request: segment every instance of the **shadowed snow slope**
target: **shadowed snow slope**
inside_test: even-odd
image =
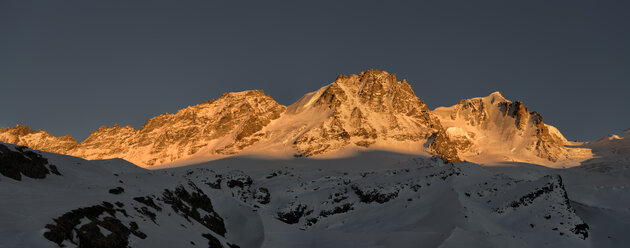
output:
[[[613,161],[629,163],[630,161],[630,129],[626,129],[621,135],[608,135],[596,141],[585,144],[584,147],[591,148],[596,155],[595,160],[604,160],[608,162],[615,162]]]
[[[514,164],[497,167],[483,167],[467,162],[447,164],[438,159],[383,151],[359,152],[350,157],[330,159],[295,158],[271,159],[237,156],[189,166],[148,171],[120,159],[90,161],[68,156],[30,150],[26,148],[0,143],[1,172],[8,165],[18,165],[22,174],[36,164],[24,163],[21,157],[36,158],[40,166],[57,172],[35,176],[25,173],[19,181],[2,173],[0,177],[0,196],[3,200],[0,213],[0,247],[48,247],[56,244],[71,247],[253,247],[416,247],[420,244],[425,247],[616,247],[630,241],[622,232],[630,227],[630,218],[627,209],[630,177],[627,172],[611,174],[586,170],[579,167],[562,170],[530,165]]]

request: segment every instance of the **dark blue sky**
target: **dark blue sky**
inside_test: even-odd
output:
[[[486,95],[498,90],[511,100],[522,100],[529,108],[542,114],[546,122],[556,126],[570,139],[591,140],[609,133],[617,133],[630,127],[630,7],[627,1],[461,1],[400,2],[338,1],[285,1],[50,1],[0,1],[0,126],[24,124],[59,135],[70,134],[81,140],[100,125],[129,124],[139,128],[148,118],[218,97],[224,92],[261,88],[281,104],[291,104],[304,94],[331,82],[340,74],[353,74],[369,68],[380,68],[407,79],[417,93],[431,108],[458,103],[460,99]]]

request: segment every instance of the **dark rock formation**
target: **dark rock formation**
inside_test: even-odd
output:
[[[215,212],[210,199],[198,188],[194,184],[190,183],[190,185],[193,189],[192,192],[188,192],[184,186],[179,186],[173,191],[165,189],[163,193],[162,199],[165,203],[170,205],[176,213],[178,213],[187,219],[191,218],[218,234],[224,236],[226,232],[225,225],[223,219]],[[197,209],[201,209],[208,213],[202,215]]]
[[[138,197],[132,198],[136,201],[153,208],[158,211],[160,211],[163,209],[160,207],[154,202],[153,197],[149,196],[144,196],[146,197]]]
[[[284,222],[288,224],[295,224],[299,222],[301,218],[305,215],[308,215],[310,211],[307,210],[307,206],[306,205],[298,204],[290,204],[286,209],[277,212],[277,219]]]
[[[397,197],[399,192],[397,188],[393,191],[389,190],[383,191],[383,187],[367,188],[364,186],[362,187],[357,185],[353,185],[352,188],[359,197],[361,202],[368,203],[376,202],[381,204],[389,201]]]
[[[115,194],[116,195],[120,194],[124,192],[124,188],[120,187],[115,187],[117,188],[113,188],[109,190],[110,195],[111,194]]]
[[[101,204],[83,208],[79,208],[66,213],[59,217],[54,219],[54,224],[45,225],[48,231],[44,233],[44,237],[60,246],[65,240],[80,247],[108,248],[119,247],[128,247],[130,233],[142,239],[146,238],[146,234],[142,233],[135,222],[132,222],[127,226],[117,219],[115,213],[125,211],[120,209],[116,209],[112,203],[104,202]],[[106,229],[111,233],[105,235],[101,232],[99,227]],[[90,221],[86,224],[81,225],[82,221],[85,217]],[[100,216],[104,214],[108,216],[100,218]]]
[[[23,147],[18,147],[16,151],[11,150],[6,145],[0,144],[0,174],[13,179],[20,181],[23,175],[30,178],[42,179],[49,175],[51,170],[53,170],[54,174],[61,175],[54,165],[49,165],[50,171],[46,166],[48,164],[48,160],[40,155]]]
[[[271,198],[271,196],[268,189],[266,188],[260,187],[262,188],[258,188],[254,194],[254,198],[257,199],[255,200],[261,204],[267,204],[270,202]]]

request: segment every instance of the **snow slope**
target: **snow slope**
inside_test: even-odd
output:
[[[120,159],[91,161],[68,156],[36,151],[0,143],[0,173],[0,209],[0,247],[55,247],[55,241],[70,247],[96,242],[109,245],[114,241],[133,247],[228,247],[233,244],[242,247],[418,247],[462,247],[616,247],[629,241],[622,231],[630,228],[628,188],[630,173],[594,172],[582,167],[560,170],[526,164],[508,164],[498,167],[483,167],[467,162],[447,164],[436,158],[383,151],[361,151],[349,157],[325,159],[295,158],[275,159],[246,156],[236,156],[199,164],[174,168],[143,169]],[[42,161],[36,154],[47,160],[41,163],[50,173],[31,174],[38,167],[27,161]],[[9,177],[16,168],[23,172],[20,181]]]
[[[630,129],[626,129],[622,134],[618,135],[613,134],[605,136],[596,141],[586,143],[584,147],[590,148],[596,154],[595,158],[589,161],[585,161],[588,163],[597,162],[604,162],[611,163],[615,162],[620,163],[630,163]]]

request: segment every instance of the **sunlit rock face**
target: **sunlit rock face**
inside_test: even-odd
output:
[[[77,146],[77,141],[69,135],[57,137],[43,130],[36,131],[25,125],[17,125],[12,128],[0,128],[0,141],[29,147],[36,150],[42,150],[51,152],[64,154],[73,149]]]
[[[216,100],[212,100],[205,103],[183,109],[174,114],[166,114],[155,117],[147,121],[140,129],[136,130],[129,126],[123,127],[115,126],[111,128],[104,127],[94,132],[72,152],[73,155],[91,159],[120,157],[142,165],[153,165],[171,162],[178,159],[195,154],[204,148],[221,153],[234,153],[238,148],[242,149],[250,144],[251,140],[247,138],[273,120],[278,118],[286,109],[261,91],[245,91],[234,93],[226,93]]]
[[[144,167],[168,163],[190,158],[205,160],[240,154],[255,154],[304,157],[321,156],[342,156],[348,152],[364,149],[375,149],[437,156],[448,162],[466,160],[483,164],[509,161],[526,162],[545,165],[576,164],[593,156],[588,148],[567,148],[575,143],[567,141],[555,127],[545,124],[540,114],[529,110],[521,101],[511,102],[497,91],[488,96],[462,100],[456,105],[429,110],[405,80],[398,81],[394,74],[378,70],[368,70],[358,74],[338,76],[336,80],[314,92],[308,93],[289,107],[282,106],[261,91],[255,90],[224,94],[217,99],[183,109],[174,114],[165,114],[149,119],[139,130],[129,126],[100,127],[79,145],[71,136],[55,137],[43,131],[35,131],[23,126],[0,129],[0,141],[27,146],[35,149],[93,159],[122,158]]]
[[[554,162],[569,158],[570,154],[569,148],[564,147],[567,141],[555,127],[544,124],[542,116],[535,112],[529,111],[521,101],[512,102],[504,98],[502,94],[496,91],[489,96],[462,100],[454,106],[437,108],[433,111],[439,118],[446,129],[446,133],[452,141],[456,142],[456,147],[462,156],[474,162],[476,158],[494,156],[503,157],[507,160],[522,161],[532,161],[538,158]]]
[[[261,91],[247,91],[235,93],[226,93],[216,100],[183,109],[174,114],[160,115],[149,120],[139,129],[127,126],[102,127],[92,132],[86,140],[78,144],[70,137],[57,138],[44,132],[37,139],[28,137],[35,136],[32,132],[19,127],[2,131],[2,141],[23,145],[42,150],[72,155],[88,159],[122,158],[142,166],[151,166],[171,162],[200,153],[218,156],[238,154],[244,151],[254,151],[266,153],[272,149],[297,156],[312,156],[330,154],[347,148],[358,149],[377,147],[384,149],[431,153],[451,162],[459,161],[456,150],[443,129],[439,120],[415,94],[410,85],[404,80],[398,81],[395,75],[380,70],[369,70],[356,75],[341,75],[332,83],[314,92],[308,94],[288,108],[279,104]]]
[[[34,149],[71,155],[89,159],[122,158],[142,166],[150,166],[169,162],[192,155],[205,148],[212,152],[225,153],[233,153],[251,144],[253,139],[249,137],[273,120],[278,118],[287,108],[280,105],[261,91],[245,91],[234,93],[227,93],[215,100],[183,109],[174,114],[166,114],[155,117],[147,121],[141,128],[137,130],[130,126],[124,126],[102,127],[92,132],[88,138],[79,144],[69,136],[57,138],[43,131],[36,132],[20,126],[10,129],[0,129],[0,140],[5,142],[28,146]]]
[[[332,83],[315,92],[306,95],[294,105],[289,107],[293,112],[307,112],[311,109],[318,109],[329,112],[328,116],[319,121],[317,125],[307,130],[297,137],[295,144],[299,155],[308,156],[321,154],[341,149],[348,146],[369,147],[373,145],[392,146],[408,143],[423,143],[432,151],[444,158],[448,157],[450,161],[457,161],[457,155],[455,150],[442,149],[448,140],[447,136],[437,136],[438,132],[443,131],[440,121],[432,114],[422,100],[417,97],[409,84],[404,80],[398,81],[395,75],[380,70],[369,70],[356,75],[345,76],[341,75]]]

